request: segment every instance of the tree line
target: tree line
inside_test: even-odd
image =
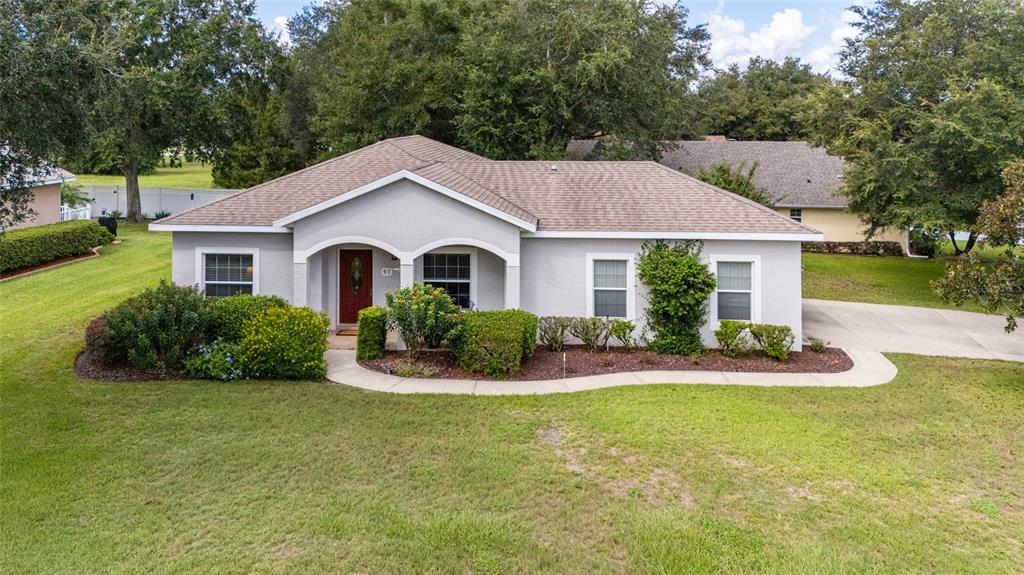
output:
[[[28,201],[15,184],[46,160],[80,168],[115,170],[125,176],[130,220],[141,216],[137,177],[173,147],[212,164],[215,181],[224,187],[247,187],[388,137],[418,133],[496,159],[560,159],[569,139],[602,138],[604,155],[614,158],[657,158],[668,142],[718,133],[739,140],[808,140],[848,159],[843,191],[870,227],[913,226],[943,233],[972,228],[984,201],[997,199],[1004,187],[999,173],[1014,159],[1024,155],[1024,9],[1017,0],[888,0],[849,8],[860,16],[831,76],[818,74],[795,58],[777,62],[761,58],[722,70],[712,70],[707,51],[711,40],[704,26],[692,23],[686,8],[641,0],[336,0],[309,6],[289,21],[290,43],[285,47],[255,19],[253,0],[82,0],[72,3],[45,0],[0,3],[0,173],[6,174],[0,229],[24,216]],[[970,251],[975,234],[961,249]]]

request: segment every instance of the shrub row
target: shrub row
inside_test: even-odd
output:
[[[636,347],[636,341],[634,335],[636,324],[632,321],[621,319],[610,319],[591,317],[576,317],[546,316],[539,319],[540,342],[551,351],[561,351],[566,344],[567,334],[577,338],[589,351],[594,351],[602,347],[606,347],[610,339],[615,338],[625,349],[632,349]]]
[[[788,359],[796,339],[790,327],[785,325],[757,324],[732,320],[722,320],[715,334],[720,349],[725,356],[734,357],[748,353],[759,347],[768,356],[779,361],[784,361]]]
[[[325,361],[327,318],[308,308],[290,307],[281,297],[240,295],[217,299],[207,299],[194,287],[182,287],[163,282],[126,301],[105,314],[103,334],[91,334],[90,343],[109,364],[126,364],[147,369],[184,370],[194,377],[225,380],[248,379],[321,379],[327,374]]]
[[[824,241],[822,242],[805,242],[801,244],[804,252],[835,254],[889,256],[901,256],[905,255],[903,248],[898,242],[890,241],[866,241],[846,242]]]
[[[110,243],[114,238],[105,228],[90,220],[78,220],[29,228],[8,231],[0,235],[0,272],[4,272],[47,263],[58,259],[86,254],[94,247]]]
[[[471,311],[459,315],[455,326],[448,336],[454,356],[463,368],[469,371],[485,373],[490,376],[500,378],[519,369],[523,360],[532,356],[536,346],[537,317],[531,313],[519,310],[504,310],[500,311]]]

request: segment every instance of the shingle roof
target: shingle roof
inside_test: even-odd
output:
[[[726,162],[736,167],[743,165],[749,168],[756,162],[758,166],[754,175],[754,183],[774,198],[779,207],[847,207],[847,198],[836,194],[842,184],[844,161],[841,157],[828,155],[826,151],[802,142],[738,141],[679,141],[675,149],[664,154],[660,161],[663,165],[694,175],[717,164]],[[577,140],[568,144],[566,157],[570,159],[583,159],[590,155],[596,140]]]
[[[768,208],[652,162],[566,161],[494,161],[421,137],[390,139],[305,169],[217,201],[162,220],[162,224],[203,225],[271,225],[275,221],[395,173],[403,169],[536,226],[539,231],[675,232],[818,233],[813,229],[786,218]]]

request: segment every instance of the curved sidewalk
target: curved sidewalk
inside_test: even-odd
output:
[[[354,350],[334,350],[327,351],[328,379],[333,382],[367,390],[395,393],[422,393],[478,395],[524,395],[577,392],[619,386],[657,384],[698,384],[797,387],[866,387],[887,383],[897,376],[897,368],[878,351],[847,350],[855,366],[846,372],[827,374],[803,373],[752,373],[709,371],[656,371],[630,372],[551,380],[527,381],[498,381],[404,378],[365,369],[356,362]]]

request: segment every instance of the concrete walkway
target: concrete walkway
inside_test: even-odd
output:
[[[405,378],[381,373],[363,368],[356,362],[354,351],[331,348],[326,355],[328,366],[328,379],[334,382],[368,390],[398,393],[422,393],[496,395],[524,395],[575,392],[620,386],[654,384],[698,384],[811,387],[866,387],[890,382],[897,374],[897,368],[881,354],[873,351],[847,350],[855,365],[850,371],[832,374],[812,374],[748,373],[705,371],[658,371],[632,372],[551,380],[529,381],[496,381]]]
[[[882,352],[901,352],[925,355],[993,359],[1024,362],[1024,327],[1009,335],[1004,331],[1005,317],[945,309],[805,299],[803,303],[803,323],[804,337],[828,340],[831,345],[848,351],[854,349]]]

